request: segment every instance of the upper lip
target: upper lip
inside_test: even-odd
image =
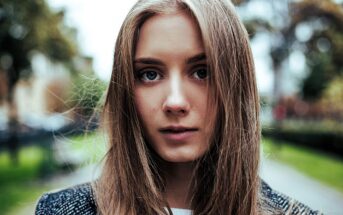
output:
[[[158,130],[161,132],[180,132],[191,131],[195,131],[199,129],[193,127],[177,126],[172,126],[174,125],[170,126],[164,127]]]

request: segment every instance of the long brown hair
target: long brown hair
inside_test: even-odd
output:
[[[148,19],[156,14],[171,13],[183,10],[190,14],[195,19],[201,32],[211,76],[210,81],[213,88],[213,98],[218,107],[215,131],[211,140],[211,147],[203,157],[196,161],[196,167],[194,171],[191,189],[191,203],[193,214],[235,214],[240,215],[257,214],[259,210],[258,198],[259,182],[258,174],[260,133],[259,120],[259,99],[257,93],[254,68],[247,32],[236,14],[233,4],[228,0],[141,0],[136,3],[127,16],[122,26],[116,42],[112,75],[108,90],[104,108],[104,125],[107,129],[109,137],[109,147],[101,176],[94,184],[95,196],[99,214],[171,214],[166,200],[163,198],[164,182],[162,171],[159,165],[159,158],[150,147],[144,137],[140,121],[135,106],[133,93],[134,85],[134,73],[133,60],[140,27]]]

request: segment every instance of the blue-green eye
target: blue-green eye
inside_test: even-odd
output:
[[[208,78],[208,73],[207,68],[202,68],[204,67],[200,68],[199,68],[194,71],[193,76],[197,79],[202,80]]]
[[[150,82],[155,81],[161,79],[160,74],[159,76],[158,72],[151,70],[146,70],[148,71],[144,71],[139,74],[139,79],[144,82]]]

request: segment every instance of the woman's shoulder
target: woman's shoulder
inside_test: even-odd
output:
[[[90,183],[86,183],[84,184],[76,185],[76,186],[43,194],[38,201],[36,208],[35,215],[43,215],[75,214],[96,215],[96,207],[93,194],[92,192],[92,188]]]
[[[279,211],[281,214],[304,215],[317,215],[322,214],[321,212],[313,210],[309,207],[304,204],[281,193],[272,189],[265,181],[261,180],[261,189],[260,196],[262,200],[263,208],[264,210],[268,210],[271,212],[275,211]]]

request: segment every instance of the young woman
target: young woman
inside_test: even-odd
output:
[[[247,32],[235,13],[234,6],[227,0],[141,0],[132,8],[123,24],[116,43],[113,70],[104,109],[104,124],[109,135],[109,147],[101,177],[91,185],[86,184],[42,196],[37,206],[36,214],[197,214],[233,214],[237,215],[258,214],[318,214],[302,204],[274,191],[258,177],[260,133],[259,120],[259,100],[256,87],[254,68]]]

